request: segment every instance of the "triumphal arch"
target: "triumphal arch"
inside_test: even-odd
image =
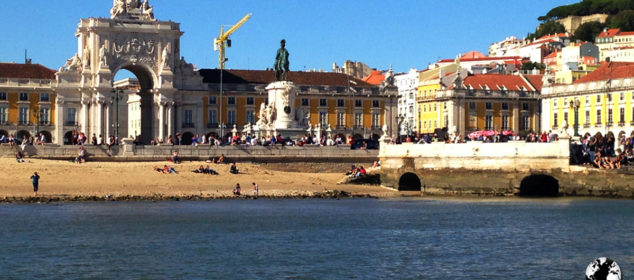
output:
[[[60,145],[70,131],[82,131],[90,139],[93,135],[106,138],[116,133],[120,139],[132,136],[146,143],[153,139],[162,139],[175,134],[174,120],[179,102],[187,92],[203,90],[202,78],[194,71],[193,65],[187,63],[180,55],[180,38],[183,34],[177,22],[155,20],[153,9],[148,0],[114,0],[109,18],[90,18],[81,20],[75,34],[78,40],[77,51],[56,74],[56,115],[57,125],[55,135],[56,140]],[[130,91],[123,92],[115,86],[115,76],[122,68],[131,72],[138,78],[138,84]],[[121,112],[125,114],[120,120]]]

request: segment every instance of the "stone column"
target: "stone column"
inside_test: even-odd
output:
[[[111,118],[110,120],[112,106],[110,106],[110,103],[106,102],[105,103],[105,133],[106,137],[109,137],[111,134],[110,130],[111,122]]]
[[[459,110],[458,114],[457,133],[461,133],[464,138],[466,135],[466,108],[467,104],[464,99],[463,99],[459,101],[458,111]]]
[[[173,109],[174,101],[170,101],[168,102],[167,103],[167,110],[166,114],[167,122],[167,135],[171,135],[174,136],[173,125],[173,118],[172,113]]]
[[[89,107],[90,102],[89,98],[85,97],[82,97],[81,102],[82,107],[81,110],[81,131],[85,133],[87,133],[88,123],[89,117],[88,119],[89,110],[88,105]]]
[[[165,106],[168,102],[166,100],[162,100],[159,102],[159,106],[158,115],[159,119],[158,136],[159,140],[164,139],[165,137],[164,131],[165,125]]]
[[[519,109],[520,104],[519,101],[515,101],[513,107],[513,130],[515,133],[519,133],[520,129],[520,107]]]
[[[103,100],[97,98],[96,103],[97,105],[95,109],[96,109],[95,124],[95,131],[97,135],[98,138],[100,134],[103,135],[104,139],[107,139],[108,135],[104,135],[103,128],[103,108],[104,104]]]
[[[56,99],[55,118],[55,124],[56,130],[53,136],[52,142],[59,145],[64,145],[64,140],[63,138],[64,134],[64,127],[65,123],[64,114],[65,107],[64,104],[65,102],[63,96],[58,95]]]

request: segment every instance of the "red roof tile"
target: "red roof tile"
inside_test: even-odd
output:
[[[475,51],[471,51],[462,56],[461,55],[461,60],[464,59],[473,59],[482,58],[486,58],[487,56],[480,52],[473,50]]]
[[[312,85],[335,86],[373,87],[374,86],[361,80],[354,78],[342,73],[322,72],[299,72],[291,71],[288,75],[288,80],[293,82],[298,85]],[[275,81],[275,72],[271,70],[224,70],[223,75],[223,82],[241,84],[241,83],[268,84]],[[220,69],[202,69],[198,71],[203,78],[203,82],[208,83],[219,83]]]
[[[382,83],[385,79],[385,75],[383,75],[381,71],[376,70],[372,70],[370,74],[362,79],[363,81],[373,85],[378,85]]]
[[[504,60],[518,60],[522,58],[518,56],[507,56],[505,57],[484,57],[480,58],[464,59],[460,59],[460,62],[465,62],[480,61],[493,60],[491,61]],[[443,59],[438,61],[438,63],[454,62],[456,60],[454,59]]]
[[[7,63],[0,63],[0,78],[8,78],[31,79],[55,79],[55,71],[45,67],[39,64],[29,64]]]
[[[616,79],[629,78],[634,77],[634,63],[630,62],[611,62],[607,63],[603,63],[599,68],[585,76],[578,79],[573,83],[575,84],[592,82],[597,81],[602,81],[610,79]]]
[[[475,74],[477,75],[472,75],[465,78],[464,83],[465,86],[469,86],[476,90],[482,90],[486,87],[491,90],[499,90],[502,86],[508,90],[519,90],[523,87],[527,91],[531,91],[532,87],[519,75],[497,74]]]
[[[532,85],[537,91],[541,92],[543,84],[543,79],[542,81],[543,75],[523,75]]]
[[[599,37],[611,37],[619,33],[619,29],[617,28],[613,28],[615,29],[609,29],[606,31],[601,32],[598,36]]]

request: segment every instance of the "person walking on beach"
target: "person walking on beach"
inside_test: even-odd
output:
[[[39,181],[40,177],[37,172],[33,172],[35,173],[30,177],[32,180],[34,195],[35,196],[37,196],[38,189],[39,185]]]
[[[255,197],[258,197],[259,190],[259,186],[254,182],[252,183],[253,185],[253,193]]]

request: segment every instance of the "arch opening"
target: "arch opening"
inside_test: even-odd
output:
[[[44,143],[52,143],[52,135],[49,131],[43,130],[41,131],[40,131],[38,135],[44,135]]]
[[[420,191],[421,189],[421,182],[419,178],[416,174],[409,172],[402,175],[399,180],[399,185],[398,190],[401,191]]]
[[[31,134],[27,131],[25,130],[21,130],[16,133],[15,138],[17,141],[17,143],[21,143],[25,140],[23,139],[27,139],[31,137]]]
[[[181,144],[184,145],[190,145],[194,142],[193,141],[194,134],[190,132],[186,132],[182,134],[182,140]]]
[[[559,196],[559,183],[557,179],[552,176],[544,174],[534,174],[526,177],[521,181],[520,186],[520,191],[518,195],[528,197],[555,197]]]
[[[118,120],[118,138],[131,136],[147,145],[155,136],[154,130],[158,122],[154,113],[154,97],[152,91],[154,87],[154,77],[151,71],[144,66],[136,64],[137,65],[125,65],[116,71],[114,78],[114,89],[120,92],[118,104],[114,106],[119,108],[113,114],[116,116],[111,121],[112,132]]]

